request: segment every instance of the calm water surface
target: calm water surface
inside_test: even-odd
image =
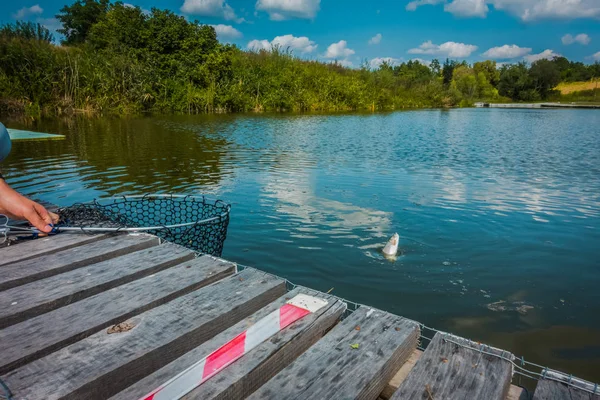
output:
[[[589,110],[468,110],[420,111],[372,115],[217,116],[50,120],[27,124],[21,121],[4,121],[10,127],[65,134],[65,141],[14,143],[12,155],[4,162],[4,171],[12,185],[26,194],[65,206],[103,196],[162,192],[205,193],[233,203],[232,219],[223,257],[283,276],[294,282],[325,291],[333,288],[337,295],[397,313],[432,326],[501,347],[531,360],[600,382],[600,112]],[[380,249],[394,232],[400,233],[402,253],[394,262],[381,257]]]

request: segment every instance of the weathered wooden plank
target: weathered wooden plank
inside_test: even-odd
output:
[[[408,358],[416,347],[419,334],[419,327],[416,323],[394,315],[366,307],[360,307],[290,365],[251,395],[248,399],[375,399],[393,375]]]
[[[115,324],[195,290],[205,286],[234,273],[236,265],[213,257],[206,255],[196,259],[188,261],[152,275],[117,287],[80,301],[38,316],[0,331],[0,375],[84,338],[102,329]]]
[[[577,378],[571,377],[560,372],[551,370],[547,370],[542,374],[546,377],[539,380],[535,390],[533,400],[600,400],[600,388],[590,382]],[[568,386],[566,382],[572,382]],[[592,393],[596,390],[596,394]]]
[[[470,398],[475,399],[504,400],[508,393],[511,381],[513,369],[511,363],[496,356],[483,354],[479,349],[489,353],[500,355],[512,360],[514,357],[510,353],[478,344],[452,335],[437,333],[434,337],[422,356],[395,394],[392,399],[461,399]]]
[[[129,253],[158,245],[160,240],[152,235],[122,235],[110,237],[90,243],[27,260],[6,265],[0,268],[0,291],[25,284],[85,266],[107,260]],[[56,238],[62,237],[59,234]],[[16,248],[21,246],[13,246]]]
[[[0,328],[15,324],[41,314],[94,295],[109,289],[132,281],[194,258],[194,253],[183,247],[168,243],[132,253],[126,255],[37,281],[0,292]]]
[[[407,377],[410,372],[422,355],[423,351],[417,349],[412,353],[410,357],[386,386],[380,395],[380,399],[385,400],[389,400]],[[522,388],[511,384],[506,400],[529,400],[526,391]]]
[[[93,235],[62,233],[61,234],[20,243],[16,245],[0,249],[0,266],[35,258],[44,255],[48,255],[60,251],[90,243],[106,238],[108,236],[103,234]]]
[[[218,376],[214,377],[187,395],[183,399],[244,399],[296,358],[321,337],[337,322],[346,308],[345,304],[331,296],[304,288],[299,287],[218,335],[152,374],[141,380],[115,396],[110,400],[119,400],[138,399],[223,345],[257,321],[280,307],[289,299],[300,293],[304,293],[328,300],[328,305],[314,314],[308,315],[277,334],[231,365]]]
[[[527,391],[523,388],[518,386],[512,385],[511,385],[509,389],[508,396],[507,394],[506,400],[530,400],[530,398]]]
[[[104,330],[2,376],[18,399],[104,399],[115,394],[208,340],[285,293],[285,281],[252,269],[247,269],[238,274],[183,296],[128,320],[135,327],[124,332],[109,334]]]
[[[417,349],[413,351],[409,358],[402,366],[399,370],[385,387],[380,396],[384,400],[390,399],[398,388],[406,378],[418,360],[419,360],[423,353],[422,351]]]

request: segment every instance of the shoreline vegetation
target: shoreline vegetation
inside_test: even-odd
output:
[[[20,21],[0,27],[0,114],[12,114],[36,117],[68,115],[77,113],[123,115],[149,113],[189,114],[243,112],[289,112],[382,111],[417,108],[470,107],[476,102],[599,102],[600,63],[588,65],[561,57],[539,60],[529,65],[525,63],[499,65],[490,60],[469,64],[464,61],[434,59],[428,67],[414,60],[395,65],[384,62],[375,70],[365,61],[359,69],[347,68],[339,64],[299,58],[287,49],[276,47],[269,51],[248,51],[218,41],[214,28],[155,7],[147,14],[140,8],[106,0],[80,0],[63,7],[57,17],[63,28],[58,30],[64,37],[60,45],[55,44],[53,34],[42,25]]]

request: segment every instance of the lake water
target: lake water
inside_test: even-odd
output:
[[[3,168],[11,185],[27,194],[62,206],[112,195],[169,192],[212,195],[232,203],[232,221],[222,257],[284,276],[294,282],[360,302],[423,322],[427,325],[510,350],[531,360],[600,382],[600,112],[591,110],[530,110],[466,109],[399,112],[386,114],[185,116],[120,119],[88,119],[48,120],[32,123],[6,120],[7,126],[67,135],[64,141],[16,143]],[[400,233],[402,254],[393,262],[382,257],[380,250],[394,232]]]

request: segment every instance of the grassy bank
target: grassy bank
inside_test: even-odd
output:
[[[563,82],[558,85],[555,89],[563,95],[567,95],[575,92],[590,91],[600,89],[600,77],[592,80],[583,82]]]
[[[213,27],[190,21],[167,10],[153,9],[148,15],[139,8],[101,0],[85,0],[63,8],[58,16],[63,25],[64,41],[56,46],[50,33],[39,25],[18,22],[0,27],[0,113],[22,114],[34,116],[80,113],[101,114],[250,112],[392,110],[407,108],[469,106],[478,101],[534,101],[551,98],[552,90],[561,80],[592,74],[600,75],[600,64],[588,66],[563,59],[538,61],[530,66],[523,64],[504,66],[499,71],[494,61],[485,61],[472,64],[451,60],[441,63],[436,59],[428,66],[411,61],[396,65],[384,63],[373,70],[366,61],[360,68],[346,68],[339,64],[305,60],[282,48],[252,52],[219,42]]]
[[[555,89],[555,94],[550,98],[554,101],[571,102],[589,104],[600,104],[600,78],[596,78],[588,81],[566,82],[560,83]]]

